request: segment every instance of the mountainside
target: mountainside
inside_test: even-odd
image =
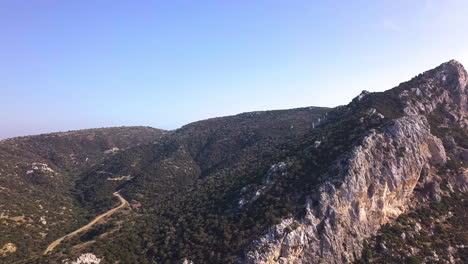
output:
[[[376,93],[363,92],[347,105],[331,109],[314,107],[249,113],[195,122],[174,131],[146,136],[123,147],[107,145],[99,150],[89,166],[80,165],[87,157],[79,139],[74,153],[67,147],[38,148],[42,156],[24,151],[16,153],[15,145],[0,146],[7,165],[12,166],[25,162],[18,177],[37,174],[60,178],[64,183],[46,180],[47,190],[66,190],[67,194],[41,193],[41,199],[50,199],[50,213],[63,214],[62,207],[74,209],[66,214],[72,226],[60,225],[41,242],[38,234],[29,245],[26,239],[9,237],[0,241],[6,251],[14,243],[18,251],[6,254],[2,261],[20,263],[207,263],[467,263],[467,234],[463,226],[467,209],[466,202],[468,171],[467,73],[457,61],[449,61],[388,91]],[[86,223],[90,218],[117,208],[116,193],[122,198],[119,208],[88,230],[66,238],[44,256],[38,254],[47,244]],[[12,187],[18,195],[2,192],[1,202],[19,196],[21,188],[43,184],[38,177]],[[27,220],[10,229],[19,234],[30,234]],[[53,158],[52,150],[69,155],[81,155],[76,159]],[[55,170],[70,171],[70,181],[54,175]],[[15,241],[22,241],[34,250],[21,249]],[[32,207],[34,200],[18,203],[24,207]],[[129,148],[112,154],[114,147]],[[34,165],[28,165],[37,157],[43,157]]]
[[[121,127],[113,128],[92,129],[8,139],[0,141],[0,248],[9,245],[9,250],[14,252],[1,251],[0,257],[5,256],[5,262],[0,258],[1,263],[11,263],[11,259],[21,259],[41,251],[49,241],[58,235],[69,231],[86,222],[87,212],[80,207],[71,194],[74,182],[81,171],[85,170],[111,156],[115,152],[145,143],[153,142],[159,139],[165,132],[161,130],[145,127]]]
[[[198,183],[214,180],[212,176],[224,172],[253,160],[260,162],[258,155],[266,156],[273,152],[278,144],[304,135],[310,132],[314,123],[330,109],[327,108],[312,107],[295,109],[246,113],[234,116],[211,119],[190,124],[175,131],[154,144],[144,146],[120,153],[104,164],[95,168],[84,175],[77,185],[85,202],[92,203],[91,208],[99,208],[105,204],[109,205],[112,192],[125,186],[121,191],[125,196],[144,204],[143,208],[151,209],[159,204],[161,200],[192,188]],[[108,181],[109,175],[113,177],[130,176],[131,181]],[[105,203],[96,205],[102,201]]]

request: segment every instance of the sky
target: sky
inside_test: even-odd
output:
[[[198,0],[155,0],[151,1],[95,0],[0,0],[0,138],[97,127],[142,125],[172,130],[192,121],[250,111],[281,109],[309,106],[335,106],[345,104],[363,90],[382,91],[390,88],[446,61],[456,59],[468,66],[468,1],[461,0],[321,1],[299,0]]]

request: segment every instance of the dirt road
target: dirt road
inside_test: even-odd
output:
[[[65,239],[73,236],[81,232],[85,231],[89,229],[100,220],[115,213],[116,211],[124,207],[129,205],[129,204],[118,192],[114,192],[113,195],[117,197],[120,201],[121,204],[118,206],[98,216],[93,220],[86,225],[64,236],[59,238],[50,244],[44,252],[43,255],[45,255],[49,253]]]

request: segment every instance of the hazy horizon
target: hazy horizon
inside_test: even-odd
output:
[[[459,0],[437,1],[361,1],[350,3],[295,1],[238,1],[230,3],[223,1],[151,1],[127,2],[105,1],[21,1],[0,2],[0,26],[3,40],[0,44],[0,91],[3,97],[0,139],[45,133],[91,128],[138,125],[166,129],[174,129],[191,122],[208,118],[236,114],[243,112],[317,106],[331,107],[347,103],[363,90],[383,91],[451,59],[455,59],[468,66],[468,42],[466,13],[468,2]]]

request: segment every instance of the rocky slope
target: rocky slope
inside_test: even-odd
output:
[[[468,214],[466,209],[467,193],[459,193],[451,189],[447,183],[442,183],[441,188],[449,195],[441,197],[441,200],[434,200],[408,213],[400,215],[394,222],[386,224],[380,229],[377,235],[365,241],[364,246],[363,257],[356,263],[466,263],[468,259],[468,247],[465,245],[468,240],[468,232],[466,231],[465,224]]]
[[[457,61],[450,61],[431,71],[427,72],[411,81],[403,84],[393,90],[403,103],[404,115],[393,120],[378,130],[371,129],[362,141],[345,155],[345,165],[339,160],[336,164],[338,176],[342,180],[338,185],[328,182],[320,186],[317,193],[311,193],[306,204],[306,216],[299,218],[286,218],[273,227],[261,238],[253,243],[246,257],[246,263],[349,263],[360,257],[364,240],[377,232],[381,225],[397,218],[400,214],[409,210],[415,205],[410,202],[417,198],[413,191],[418,184],[427,187],[430,196],[436,197],[440,195],[440,184],[443,179],[453,189],[463,193],[467,191],[468,176],[466,167],[454,172],[441,174],[437,168],[446,164],[448,158],[441,138],[432,134],[428,119],[434,111],[446,117],[440,125],[449,124],[463,129],[465,138],[467,125],[467,73]],[[461,151],[465,163],[467,149],[460,146],[453,146],[459,150],[451,153],[451,159],[456,159]],[[370,94],[360,100],[372,100]],[[294,230],[287,229],[294,224]]]

